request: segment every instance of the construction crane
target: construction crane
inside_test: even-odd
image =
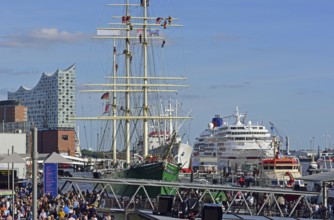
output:
[[[279,141],[278,139],[278,147],[282,146],[282,144],[285,144],[286,150],[285,148],[287,156],[288,155],[290,154],[289,151],[289,141],[288,136],[287,136],[283,133],[271,122],[268,123],[271,125],[271,132],[272,136],[274,136],[278,137]]]

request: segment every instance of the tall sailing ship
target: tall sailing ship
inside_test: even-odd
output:
[[[154,132],[161,132],[161,130],[154,130],[150,132],[150,127],[156,125],[177,120],[181,121],[191,119],[190,115],[184,116],[166,114],[159,109],[161,100],[170,100],[173,95],[177,94],[178,89],[188,87],[188,85],[179,84],[187,78],[176,76],[162,76],[164,70],[160,70],[163,66],[160,62],[156,62],[162,53],[166,43],[164,32],[174,27],[182,27],[177,23],[178,19],[170,16],[151,16],[148,9],[152,3],[148,0],[135,1],[126,0],[122,3],[108,5],[123,8],[120,15],[112,17],[114,22],[108,27],[97,29],[97,35],[94,39],[111,39],[113,43],[113,72],[108,83],[85,85],[96,88],[80,91],[84,92],[93,92],[103,94],[101,98],[105,101],[106,110],[107,114],[96,117],[78,117],[77,120],[102,120],[112,122],[111,131],[112,141],[111,145],[113,161],[111,172],[102,172],[97,176],[101,178],[130,178],[172,181],[178,180],[178,176],[186,161],[180,161],[183,149],[192,149],[189,144],[182,143],[178,133],[179,129],[172,127],[163,130],[162,138],[158,137],[158,145],[154,147],[163,149],[164,154],[155,155],[150,142],[154,139]],[[125,165],[116,170],[118,164],[117,151],[124,149],[126,154]],[[165,188],[155,188],[148,191],[151,195],[168,193],[169,189]],[[117,194],[132,194],[135,188],[131,189],[124,187],[117,187]],[[133,163],[132,159],[138,154],[140,159]],[[191,156],[191,151],[189,154],[188,163]],[[176,152],[173,148],[177,148]]]
[[[255,165],[259,163],[261,159],[274,156],[272,145],[271,146],[272,140],[271,135],[264,125],[258,124],[253,124],[250,120],[247,124],[245,121],[247,114],[240,113],[238,107],[236,107],[235,114],[223,118],[219,115],[216,115],[209,124],[208,128],[197,137],[194,146],[194,150],[193,165],[194,169],[202,165],[217,165],[218,170],[223,170],[226,172],[251,171]],[[230,118],[234,118],[234,123],[230,124],[228,122]]]

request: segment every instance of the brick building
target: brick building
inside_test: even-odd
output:
[[[0,101],[0,122],[4,123],[11,122],[23,122],[27,121],[27,107],[20,104],[20,102],[15,100],[2,100],[4,101]]]

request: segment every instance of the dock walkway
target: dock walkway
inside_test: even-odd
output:
[[[146,189],[148,187],[166,187],[173,188],[175,194],[175,198],[180,202],[184,202],[183,190],[191,190],[195,192],[200,192],[197,197],[199,202],[208,202],[220,204],[223,208],[223,214],[232,217],[243,215],[248,216],[259,216],[278,217],[292,217],[296,218],[307,217],[312,217],[312,208],[310,204],[311,198],[319,196],[320,192],[297,191],[290,189],[255,187],[238,187],[226,185],[185,183],[147,180],[131,179],[99,179],[89,178],[67,177],[58,177],[65,183],[61,188],[62,192],[73,190],[81,193],[80,184],[85,183],[90,183],[95,185],[94,190],[98,189],[100,198],[105,197],[104,208],[117,208],[125,211],[130,209],[135,210],[144,209],[152,212],[157,206],[157,198],[149,198]],[[132,197],[123,197],[114,194],[113,186],[120,185],[126,185],[137,186],[137,190]],[[294,197],[293,201],[288,209],[282,206],[279,201],[281,195]],[[217,200],[217,195],[221,192],[229,196],[228,202],[224,202]],[[258,197],[256,203],[251,203],[247,200],[249,195],[253,195]],[[146,197],[137,196],[140,189],[146,193]]]

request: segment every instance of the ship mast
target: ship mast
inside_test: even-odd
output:
[[[113,163],[114,167],[116,165],[117,157],[117,136],[116,138],[117,132],[116,128],[117,126],[117,121],[115,120],[113,120],[112,133],[113,131],[112,137],[112,141],[113,159]],[[116,80],[117,74],[118,66],[116,62],[116,51],[117,53],[116,47],[116,43],[114,38],[113,40],[114,44],[112,45],[114,46],[113,51],[113,74],[114,78],[113,79],[113,83],[116,84]],[[117,113],[117,107],[116,103],[117,101],[116,96],[116,92],[113,92],[112,111],[112,112],[113,117],[116,117]],[[116,86],[113,86],[114,90],[116,89]]]
[[[130,34],[131,24],[129,19],[127,18],[130,18],[129,7],[129,0],[126,0],[126,26],[127,24],[126,33],[126,38],[125,45],[126,43],[125,49],[126,47],[125,54],[126,74],[126,81],[127,87],[126,85],[125,100],[126,104],[125,108],[126,114],[125,114],[128,118],[130,115],[130,85],[130,61],[131,57],[130,46]],[[130,162],[130,148],[131,150],[130,141],[130,120],[127,118],[125,121],[125,125],[126,129],[125,138],[126,158],[126,162],[129,166]]]
[[[73,120],[113,120],[112,147],[113,145],[113,161],[116,162],[116,144],[117,136],[116,132],[117,120],[125,122],[125,131],[124,142],[126,154],[126,163],[130,165],[130,153],[132,136],[131,135],[131,121],[142,121],[142,127],[143,153],[145,158],[148,154],[148,122],[154,120],[169,120],[192,119],[190,116],[174,116],[170,114],[161,116],[153,115],[149,115],[149,93],[174,93],[178,92],[177,87],[188,87],[188,85],[165,83],[160,83],[163,81],[172,81],[187,80],[183,77],[170,77],[154,76],[149,72],[148,65],[148,48],[150,40],[161,40],[165,45],[165,40],[159,34],[153,35],[148,32],[159,28],[174,27],[181,27],[181,25],[175,24],[170,21],[179,19],[170,17],[158,18],[148,16],[149,0],[141,0],[141,4],[131,4],[129,0],[125,0],[123,4],[108,4],[108,6],[122,6],[126,9],[122,16],[112,16],[116,19],[122,19],[122,23],[110,23],[111,27],[97,28],[98,33],[95,39],[114,39],[114,53],[113,76],[107,77],[113,79],[111,84],[106,83],[102,84],[86,84],[85,86],[109,87],[106,89],[94,89],[82,90],[79,92],[106,93],[113,93],[112,102],[113,109],[111,115],[106,115],[95,117],[83,117],[69,118]],[[133,75],[131,74],[132,58],[131,43],[135,40],[139,40],[142,50],[142,69]],[[121,40],[125,41],[124,50],[122,54],[124,55],[124,72],[121,76],[117,70],[115,40]],[[131,97],[133,93],[138,93],[142,94],[142,111],[140,115],[131,114],[132,103],[135,99]],[[116,97],[116,93],[123,93],[125,114],[121,115],[117,113],[116,102],[119,102],[121,97]],[[137,17],[131,15],[130,7],[143,7],[143,16]],[[133,34],[134,31],[141,32],[141,36],[137,36]],[[157,19],[162,20],[163,24],[157,21]],[[137,75],[142,71],[141,75]]]
[[[144,119],[143,124],[143,132],[144,130],[143,139],[143,155],[145,159],[148,155],[148,122],[147,118],[148,114],[148,93],[147,80],[148,82],[147,76],[148,78],[147,69],[147,9],[148,5],[146,4],[149,3],[145,0],[143,2],[144,17],[143,20],[144,20],[143,25],[143,42],[142,47],[143,45],[144,59],[143,69],[144,73],[144,79],[143,85],[144,83],[143,112]]]

